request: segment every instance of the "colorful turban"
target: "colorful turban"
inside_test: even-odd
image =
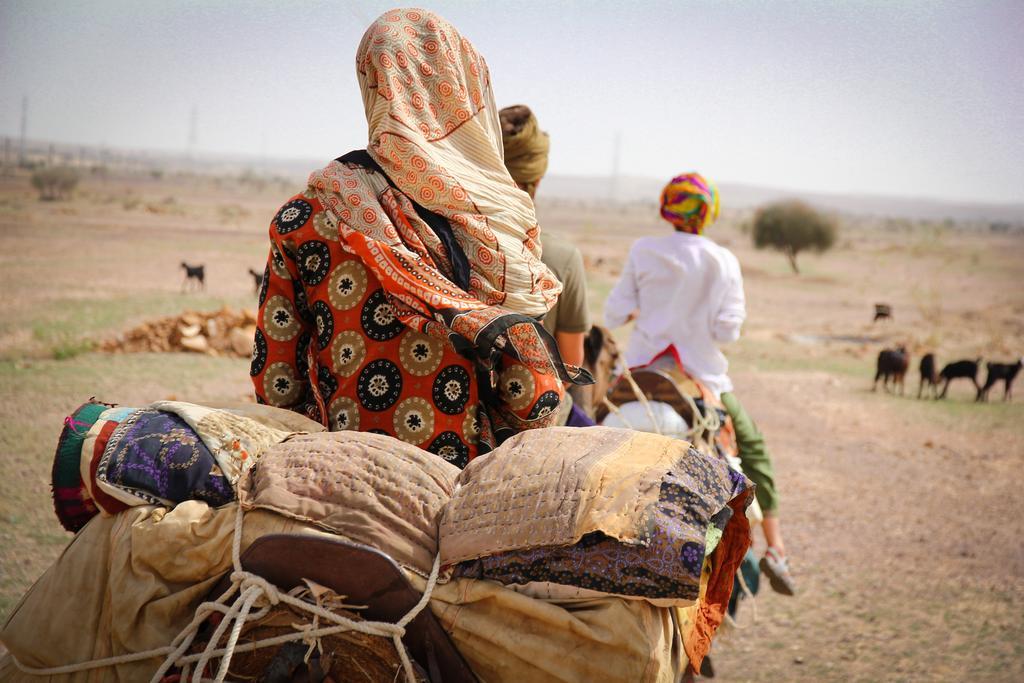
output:
[[[547,170],[550,141],[547,133],[540,130],[536,117],[526,105],[515,105],[501,109],[499,113],[504,151],[504,163],[514,181],[525,189],[532,196],[536,186]]]
[[[702,234],[705,228],[715,221],[719,214],[719,199],[717,187],[697,173],[690,173],[675,177],[666,185],[661,195],[661,216],[682,231],[694,234]]]

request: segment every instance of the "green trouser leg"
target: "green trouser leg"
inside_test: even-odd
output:
[[[721,393],[721,400],[733,422],[741,462],[744,473],[756,486],[756,498],[764,514],[776,513],[779,505],[779,497],[775,484],[771,459],[763,436],[749,415],[732,392]]]

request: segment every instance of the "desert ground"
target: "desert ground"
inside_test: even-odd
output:
[[[801,255],[802,275],[794,275],[781,253],[754,251],[747,233],[750,211],[731,211],[724,196],[725,214],[708,234],[735,251],[744,269],[749,315],[742,339],[727,349],[737,392],[768,438],[779,482],[787,547],[800,591],[796,598],[764,592],[741,609],[738,627],[721,634],[712,653],[718,681],[1024,680],[1024,529],[1019,500],[1024,478],[1024,380],[1018,381],[1019,397],[1003,403],[1001,385],[980,405],[967,382],[955,383],[945,401],[917,400],[916,364],[924,352],[935,351],[941,364],[961,358],[1012,361],[1024,354],[1024,235],[960,230],[956,225],[844,215],[836,247],[823,255]],[[71,539],[54,517],[48,485],[53,452],[65,415],[90,397],[133,406],[168,397],[198,401],[244,399],[251,395],[246,360],[193,354],[106,354],[95,345],[142,321],[184,311],[256,306],[249,268],[262,270],[267,248],[267,226],[277,207],[301,187],[293,183],[244,175],[207,176],[154,172],[90,174],[69,201],[40,202],[23,172],[0,176],[0,282],[4,292],[0,330],[0,619]],[[617,276],[631,240],[667,230],[653,204],[608,205],[544,198],[537,203],[543,228],[566,235],[584,251],[595,317]],[[878,350],[901,342],[913,353],[905,395],[870,390]],[[182,293],[181,261],[206,264],[207,291]],[[895,320],[871,323],[874,302],[891,303]]]

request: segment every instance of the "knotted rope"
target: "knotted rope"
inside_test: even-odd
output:
[[[114,666],[162,656],[164,661],[151,679],[151,683],[158,683],[172,667],[182,668],[182,680],[187,680],[192,664],[196,665],[192,678],[193,683],[204,681],[203,673],[214,658],[220,658],[220,666],[214,682],[220,683],[224,681],[234,654],[301,640],[316,645],[322,637],[348,631],[391,638],[399,655],[407,683],[417,683],[412,662],[402,641],[407,625],[427,606],[438,579],[441,556],[436,556],[424,591],[418,603],[395,623],[372,621],[355,621],[298,598],[295,592],[284,593],[263,578],[242,569],[240,558],[244,512],[239,504],[235,522],[232,546],[232,561],[231,586],[218,599],[200,604],[192,620],[172,641],[170,645],[145,651],[55,667],[37,668],[26,666],[12,656],[15,665],[26,674],[44,676],[71,673]],[[245,624],[262,618],[267,615],[272,607],[281,603],[314,615],[314,626],[299,631],[239,645],[237,641]],[[202,653],[185,655],[204,621],[215,612],[221,612],[223,617]],[[224,647],[217,647],[230,626],[230,633]],[[256,611],[252,609],[260,600],[266,603]],[[230,605],[226,604],[237,592],[237,596]],[[318,620],[326,623],[321,627]]]

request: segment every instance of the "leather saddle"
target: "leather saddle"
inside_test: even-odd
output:
[[[663,354],[647,365],[632,369],[631,374],[637,386],[647,400],[669,404],[690,426],[694,424],[694,406],[702,417],[706,417],[709,411],[715,411],[722,425],[728,420],[728,414],[706,387],[680,368],[672,355]],[[617,407],[641,399],[625,376],[620,375],[612,384],[607,393],[608,401]],[[597,406],[594,419],[600,424],[609,413],[608,407],[602,403]],[[706,430],[699,436],[708,441],[715,440],[718,434],[711,434]],[[724,452],[731,454],[735,449],[734,443],[725,444]]]
[[[240,558],[243,569],[262,577],[284,591],[292,589],[308,579],[333,590],[353,604],[366,605],[358,614],[368,620],[396,622],[418,603],[422,595],[414,589],[396,563],[387,555],[373,548],[339,539],[296,534],[271,534],[259,538],[249,546]],[[431,683],[478,683],[476,677],[429,608],[425,608],[407,627],[403,641],[411,656],[427,675]],[[229,585],[226,577],[211,593],[215,596],[221,595]]]

